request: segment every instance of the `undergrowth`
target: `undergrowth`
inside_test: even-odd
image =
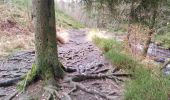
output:
[[[15,53],[22,50],[27,50],[34,49],[34,37],[32,21],[30,15],[31,17],[31,8],[32,10],[31,4],[31,0],[8,0],[7,3],[1,3],[0,6],[0,47],[0,57],[2,57],[7,56],[12,53]],[[60,11],[56,9],[56,24],[61,27],[66,29],[71,28],[75,28],[77,29],[82,28],[85,26],[80,23],[76,21],[72,18]]]
[[[58,22],[56,22],[59,27],[68,28],[74,28],[75,29],[84,28],[85,26],[81,23],[77,21],[71,17],[67,15],[58,9],[56,7],[56,21]]]
[[[123,49],[122,43],[115,41],[117,40],[105,38],[100,38],[96,36],[94,36],[92,40],[96,45],[106,53],[107,52],[110,50],[120,51],[119,52]]]
[[[164,76],[163,76],[160,74],[157,75],[152,72],[153,71],[146,69],[148,68],[140,67],[136,67],[135,71],[133,73],[134,79],[130,79],[132,80],[126,82],[125,93],[125,99],[128,100],[168,100],[168,98],[170,87],[170,80]]]
[[[114,50],[110,50],[110,51],[105,53],[106,57],[111,60],[112,64],[113,64],[119,69],[125,69],[127,70],[132,69],[130,70],[135,69],[133,68],[139,64],[134,60],[133,59],[133,58],[127,55]]]
[[[170,32],[168,32],[164,34],[159,34],[155,36],[155,41],[159,42],[159,44],[160,42],[162,46],[166,48],[170,48]]]
[[[123,47],[121,43],[114,41],[116,40],[111,39],[107,39],[95,37],[94,36],[93,41],[98,47],[102,49],[105,55],[112,63],[118,67],[118,68],[123,69],[132,74],[133,78],[125,82],[125,86],[124,99],[127,100],[168,100],[168,97],[170,89],[170,82],[169,78],[162,75],[163,74],[159,72],[160,70],[158,72],[154,72],[138,61],[132,57],[124,53]],[[108,50],[107,51],[103,48],[108,48]]]
[[[31,0],[11,0],[12,4],[15,4],[13,5],[17,6],[18,9],[23,10],[28,9],[28,8],[31,4]]]
[[[57,20],[56,24],[60,27],[67,28],[76,28],[74,29],[84,28],[85,26],[71,17],[67,15],[63,12],[58,9],[57,8],[56,6],[56,22]],[[12,0],[12,2],[18,9],[28,11],[26,12],[31,13],[31,0]]]
[[[27,18],[25,14],[26,13],[21,10],[20,10],[15,6],[11,6],[10,8],[8,4],[1,4],[0,7],[0,41],[0,56],[4,57],[5,56],[9,55],[9,54],[17,52],[21,50],[29,50],[34,48],[34,41],[32,31],[31,33],[28,27],[28,23],[29,25]],[[14,5],[16,4],[11,4]]]

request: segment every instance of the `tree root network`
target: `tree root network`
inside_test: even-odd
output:
[[[96,95],[104,99],[109,100],[113,100],[114,98],[114,93],[111,97],[109,94],[102,93],[98,91],[94,90],[88,88],[79,82],[81,82],[87,80],[94,79],[92,80],[103,79],[109,79],[114,80],[117,84],[119,80],[120,81],[124,81],[119,77],[129,77],[133,76],[130,74],[122,73],[118,73],[102,74],[109,71],[109,69],[103,69],[95,72],[94,71],[91,73],[86,75],[82,74],[74,75],[68,75],[69,79],[65,81],[68,83],[72,86],[73,86],[73,89],[68,93],[63,93],[63,97],[60,96],[58,92],[58,90],[59,88],[55,86],[49,85],[45,87],[44,88],[45,92],[48,96],[47,95],[47,100],[72,100],[70,96],[70,94],[77,91],[77,90],[81,90],[89,94]],[[20,80],[24,80],[20,82],[21,90],[24,91],[25,91],[26,86],[30,84],[37,76],[36,68],[33,68],[36,66],[33,66],[31,70],[27,75],[23,76],[10,80],[4,81],[5,82],[0,82],[0,87],[3,87],[13,85],[19,81]],[[64,72],[65,71],[68,73],[76,72],[78,70],[69,68],[64,68]],[[9,96],[4,100],[11,100],[11,98],[15,97],[18,92],[15,93]]]

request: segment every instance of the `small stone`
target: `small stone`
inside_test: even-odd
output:
[[[165,73],[164,71],[165,75],[170,75],[170,71],[165,71]]]
[[[169,71],[170,69],[170,65],[169,63],[166,67]]]

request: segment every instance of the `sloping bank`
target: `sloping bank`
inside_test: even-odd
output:
[[[161,74],[159,69],[157,70],[149,69],[149,67],[145,65],[139,63],[139,61],[129,55],[127,55],[123,47],[123,44],[112,39],[107,39],[96,37],[95,38],[94,36],[93,41],[100,49],[102,49],[107,59],[108,58],[118,69],[122,69],[132,74],[132,78],[131,79],[126,81],[125,84],[125,89],[124,96],[125,100],[168,100],[170,92],[169,93],[170,87],[170,82],[169,77],[165,76],[162,73]]]

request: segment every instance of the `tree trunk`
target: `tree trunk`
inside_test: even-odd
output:
[[[134,0],[132,0],[131,4],[129,17],[128,20],[128,33],[126,37],[127,43],[129,48],[132,49],[130,38],[132,29],[132,26],[134,18]]]
[[[157,4],[155,8],[156,9],[154,9],[151,21],[151,25],[149,27],[149,31],[148,36],[146,42],[144,46],[143,52],[143,56],[146,57],[147,56],[147,52],[149,48],[149,46],[151,42],[152,36],[154,32],[154,27],[156,19],[157,11]]]
[[[33,13],[32,18],[33,16],[35,34],[36,58],[36,68],[38,75],[42,77],[44,80],[48,80],[49,82],[53,81],[56,77],[58,78],[62,78],[63,74],[63,71],[61,67],[58,59],[57,50],[56,36],[55,17],[54,0],[32,0],[33,8]]]
[[[143,56],[146,57],[147,55],[147,51],[148,53],[149,46],[151,42],[153,31],[153,29],[148,29],[150,30],[148,34],[146,42],[144,46],[143,52]]]

